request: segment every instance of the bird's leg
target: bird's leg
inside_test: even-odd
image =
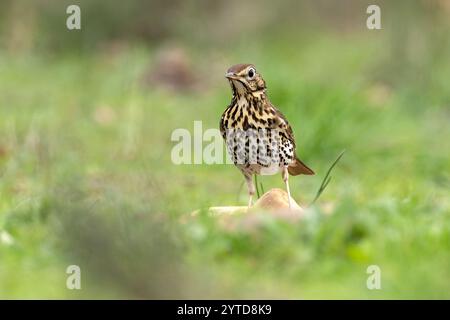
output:
[[[253,203],[252,204],[253,194],[254,196],[256,189],[255,191],[255,186],[252,178],[252,174],[244,174],[245,176],[246,181],[248,189],[249,198],[248,207],[249,208],[251,207]]]
[[[282,176],[284,183],[285,181],[286,190],[288,195],[288,199],[289,209],[291,209],[291,198],[289,184],[288,179],[289,175],[288,173],[287,166],[285,166],[283,167]]]

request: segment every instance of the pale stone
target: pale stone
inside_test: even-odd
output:
[[[254,231],[263,221],[263,215],[269,215],[277,219],[284,220],[291,222],[295,222],[302,218],[305,210],[291,197],[291,209],[289,209],[288,197],[287,192],[281,189],[275,188],[263,194],[249,210],[247,206],[217,206],[208,208],[208,215],[217,218],[220,225],[227,230],[232,231],[240,229],[241,230]],[[199,214],[200,210],[197,210],[191,213],[191,217],[195,217]]]

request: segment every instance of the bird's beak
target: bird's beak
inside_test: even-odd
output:
[[[238,77],[232,72],[227,72],[225,75],[226,78],[231,79],[237,79]]]

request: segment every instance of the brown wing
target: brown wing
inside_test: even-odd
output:
[[[274,106],[271,103],[270,106],[274,113],[271,112],[272,119],[277,119],[278,126],[273,127],[281,129],[281,133],[291,142],[294,148],[294,152],[295,160],[288,168],[289,174],[294,175],[302,174],[311,175],[315,175],[314,171],[305,164],[295,155],[295,151],[296,147],[294,134],[292,129],[288,121],[284,115]]]
[[[294,151],[296,146],[295,141],[295,139],[293,131],[288,121],[281,111],[279,110],[274,106],[270,103],[269,106],[273,112],[269,112],[270,115],[269,118],[272,119],[272,124],[273,122],[272,128],[276,128],[281,129],[282,134],[294,145]]]

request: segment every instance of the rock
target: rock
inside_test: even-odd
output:
[[[289,205],[288,196],[287,192],[279,188],[275,188],[270,190],[260,197],[252,208],[252,210],[261,209],[269,211],[289,210]],[[291,196],[291,211],[304,211]]]
[[[245,206],[218,206],[216,207],[210,207],[208,210],[209,215],[212,216],[232,215],[247,213],[249,207]],[[199,212],[198,211],[197,209],[197,211],[193,213],[194,215]]]
[[[268,215],[277,219],[284,220],[291,222],[295,222],[301,219],[304,214],[304,210],[291,196],[291,202],[292,208],[289,209],[288,197],[287,192],[281,189],[275,188],[270,190],[258,199],[254,205],[248,210],[247,206],[221,206],[211,207],[207,210],[209,216],[217,218],[218,222],[225,230],[232,231],[238,230],[253,231],[264,222],[264,216]],[[191,215],[192,218],[199,214],[200,210],[196,210]]]

